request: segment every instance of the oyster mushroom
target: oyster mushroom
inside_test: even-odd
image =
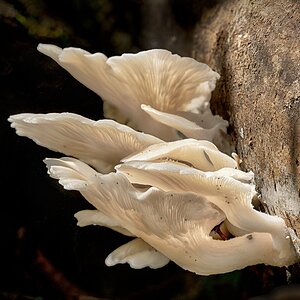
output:
[[[140,269],[145,267],[149,267],[153,269],[161,268],[162,267],[169,263],[170,260],[165,256],[152,247],[141,239],[137,238],[121,246],[115,250],[110,254],[108,256],[105,260],[105,264],[108,266],[113,266],[119,264],[128,263],[132,268],[136,269]]]
[[[199,140],[207,140],[213,142],[218,148],[222,149],[223,152],[228,153],[232,152],[232,145],[230,144],[230,140],[226,133],[228,125],[227,121],[218,116],[214,116],[208,107],[205,111],[198,115],[197,123],[186,118],[184,113],[178,112],[174,114],[163,112],[153,108],[149,105],[142,104],[141,108],[147,113],[155,120],[165,125],[175,129],[185,138],[193,138]],[[189,116],[193,116],[190,113]]]
[[[211,121],[214,125],[211,133],[215,134],[217,126],[226,132],[227,124],[221,117],[212,115],[209,106],[209,101],[219,75],[206,65],[188,57],[181,57],[163,49],[154,49],[133,54],[125,54],[108,58],[102,53],[93,54],[78,48],[68,48],[62,49],[54,45],[38,44],[38,50],[53,59],[74,77],[124,114],[130,120],[133,127],[140,131],[152,134],[166,141],[174,140],[179,138],[177,131],[164,122],[159,123],[154,115],[141,109],[142,104],[149,105],[154,109],[165,113],[176,114],[187,112],[197,114],[198,118],[203,114],[205,119],[209,118],[210,122],[206,123],[207,127]]]
[[[153,136],[141,133],[134,130],[127,126],[118,123],[112,120],[104,120],[94,121],[76,114],[68,113],[62,113],[36,114],[25,113],[10,116],[8,120],[11,122],[11,127],[15,128],[18,135],[27,137],[33,140],[40,145],[61,153],[75,157],[89,164],[101,172],[106,173],[113,170],[114,166],[123,158],[152,144],[163,142],[163,141]]]
[[[66,189],[77,190],[99,211],[111,219],[108,223],[109,228],[112,222],[116,224],[138,238],[119,248],[110,254],[106,260],[107,265],[128,262],[132,267],[139,268],[146,266],[157,268],[165,265],[170,259],[183,268],[201,275],[207,275],[227,272],[243,268],[249,265],[261,263],[276,265],[282,265],[287,262],[285,257],[281,257],[276,244],[271,233],[267,232],[256,232],[224,241],[220,240],[214,240],[210,235],[213,228],[225,219],[224,212],[210,201],[196,193],[185,192],[170,192],[151,187],[147,191],[142,192],[131,184],[123,173],[113,173],[102,175],[83,163],[75,159],[64,158],[60,159],[45,159],[50,176],[57,179]]]
[[[150,267],[157,268],[164,266],[171,260],[183,268],[202,275],[223,273],[260,263],[278,266],[290,265],[300,259],[296,253],[283,219],[265,214],[254,209],[251,201],[256,195],[253,173],[239,170],[239,159],[234,153],[232,158],[219,151],[218,147],[230,154],[230,146],[225,135],[227,124],[221,117],[213,115],[209,107],[211,93],[219,76],[207,66],[189,58],[182,58],[165,50],[157,49],[108,58],[100,53],[91,54],[79,48],[61,48],[51,45],[39,44],[38,50],[51,57],[72,75],[129,118],[137,130],[153,134],[160,138],[139,132],[111,120],[94,121],[74,114],[20,114],[8,118],[18,135],[30,137],[38,144],[73,157],[45,160],[49,174],[68,190],[77,190],[94,206],[96,210],[83,210],[75,214],[79,226],[98,225],[107,227],[135,239],[110,253],[105,262],[110,266],[120,263],[128,263],[134,268]],[[230,232],[223,241],[215,239],[215,229],[222,227]],[[182,136],[191,138],[177,141]]]
[[[225,214],[227,219],[236,231],[250,233],[250,235],[244,235],[232,239],[243,238],[247,238],[252,241],[258,238],[259,245],[255,245],[261,250],[264,246],[269,247],[270,255],[266,255],[263,260],[256,255],[257,262],[279,266],[289,265],[297,261],[297,256],[289,235],[288,229],[282,219],[278,217],[265,214],[254,209],[251,202],[256,193],[254,183],[243,183],[241,171],[232,169],[228,174],[228,169],[221,169],[214,172],[205,172],[186,165],[172,162],[156,162],[130,161],[123,164],[116,166],[117,171],[125,175],[132,184],[144,184],[156,187],[166,192],[192,192],[199,196],[216,205]],[[253,262],[256,259],[252,256]]]
[[[135,160],[142,161],[153,161],[172,160],[182,162],[188,165],[193,166],[204,171],[214,171],[225,167],[234,169],[237,168],[237,164],[235,160],[229,156],[219,151],[217,147],[212,143],[206,140],[184,139],[173,142],[154,144],[137,153],[129,155],[129,156],[122,159],[122,162],[135,161]]]

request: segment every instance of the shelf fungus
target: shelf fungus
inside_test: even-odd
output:
[[[227,155],[231,148],[226,131],[228,123],[219,116],[213,115],[210,109],[209,101],[219,75],[207,66],[189,58],[183,58],[168,51],[158,49],[108,58],[100,53],[92,54],[77,48],[62,49],[52,45],[39,45],[38,50],[52,58],[78,80],[98,94],[105,101],[114,107],[115,117],[121,113],[133,128],[113,120],[94,121],[72,113],[31,114],[25,113],[11,116],[9,120],[18,135],[28,137],[40,145],[68,156],[60,158],[46,158],[45,162],[50,176],[58,181],[65,189],[78,191],[96,209],[79,211],[75,216],[79,226],[97,225],[110,228],[134,239],[109,254],[105,261],[109,267],[119,263],[127,263],[133,268],[161,268],[171,260],[184,269],[203,275],[219,274],[258,264],[266,264],[276,266],[287,266],[296,262],[298,258],[283,219],[256,210],[252,203],[257,195],[254,183],[254,173],[240,170],[237,154]]]
[[[123,115],[132,127],[140,131],[149,133],[166,141],[172,141],[179,138],[183,135],[194,138],[210,140],[225,148],[229,147],[225,134],[228,123],[219,116],[213,115],[210,110],[209,101],[219,75],[206,65],[188,57],[181,57],[163,49],[156,49],[140,52],[136,54],[127,54],[108,58],[102,53],[93,54],[78,48],[68,48],[62,49],[53,45],[39,44],[38,50],[53,59],[79,81],[99,95],[102,99]]]

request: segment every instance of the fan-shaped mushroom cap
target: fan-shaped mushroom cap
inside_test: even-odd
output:
[[[152,144],[159,143],[163,141],[150,135],[140,133],[126,126],[111,120],[104,120],[94,121],[78,115],[70,113],[62,113],[36,114],[25,113],[11,116],[7,119],[12,123],[11,126],[16,129],[16,133],[21,136],[25,136],[30,138],[40,145],[48,148],[52,150],[76,157],[94,167],[101,172],[105,173],[113,170],[113,167],[123,158]]]
[[[176,114],[169,113],[160,111],[151,107],[150,105],[146,105],[142,104],[141,108],[147,113],[155,120],[160,123],[175,129],[180,132],[183,136],[187,138],[191,138],[199,140],[207,140],[212,142],[220,148],[224,152],[229,153],[232,147],[229,141],[229,138],[226,134],[228,122],[222,119],[221,117],[212,115],[209,105],[206,110],[201,112],[198,116],[198,124],[180,115],[185,115],[180,112],[176,112]],[[184,114],[187,116],[191,116],[191,114]]]
[[[149,267],[155,269],[160,268],[166,265],[170,260],[165,256],[152,247],[141,239],[137,238],[123,245],[112,252],[105,260],[105,264],[108,266],[113,266],[116,264],[121,263],[119,264],[128,263],[133,269],[140,269],[148,266]]]
[[[79,81],[98,94],[103,99],[116,107],[129,118],[135,121],[135,128],[141,131],[153,134],[165,140],[173,140],[178,137],[175,130],[158,123],[140,108],[141,104],[150,105],[157,110],[174,114],[178,111],[186,111],[200,113],[204,107],[209,110],[208,103],[219,75],[206,65],[188,57],[181,57],[163,49],[154,49],[133,54],[125,54],[108,58],[102,53],[93,54],[78,48],[68,48],[62,49],[53,45],[39,44],[38,50],[53,59]]]
[[[83,210],[78,212],[74,215],[77,220],[77,225],[81,227],[92,225],[104,226],[105,227],[110,228],[124,235],[129,236],[133,236],[131,233],[124,228],[119,225],[113,218],[107,216],[100,211],[98,210]]]
[[[133,187],[122,173],[112,173],[105,175],[101,175],[85,164],[74,159],[62,159],[46,160],[50,176],[57,179],[65,188],[77,190],[103,214],[113,219],[116,223],[144,241],[135,240],[112,253],[106,261],[109,266],[118,263],[128,262],[135,267],[141,267],[145,266],[160,267],[170,259],[185,269],[204,275],[228,272],[258,263],[264,263],[278,265],[283,265],[287,259],[279,255],[271,233],[257,232],[225,241],[213,240],[210,236],[211,229],[224,220],[224,214],[217,207],[198,195],[190,193],[178,193],[164,192],[152,187],[145,192],[141,192]],[[151,247],[157,250],[159,254],[154,253]],[[147,257],[151,259],[148,263],[144,261]]]
[[[237,164],[235,160],[227,155],[219,151],[217,147],[212,143],[206,140],[185,139],[177,141],[152,145],[137,153],[122,159],[122,162],[127,162],[136,160],[139,161],[153,161],[172,160],[181,162],[203,171],[214,171],[223,168],[237,168]]]
[[[124,164],[116,166],[116,169],[127,177],[131,183],[146,184],[154,186],[167,192],[171,191],[182,192],[193,192],[218,206],[225,214],[229,222],[234,226],[246,232],[263,232],[272,234],[272,242],[277,253],[277,265],[286,265],[295,260],[295,252],[289,237],[288,230],[283,220],[276,216],[271,216],[258,211],[254,209],[251,202],[256,192],[253,184],[241,182],[241,170],[233,170],[228,177],[228,170],[223,169],[213,172],[204,172],[191,167],[170,162],[157,163],[153,162],[135,161],[131,161]],[[235,173],[238,179],[233,178]]]
[[[135,161],[131,161],[115,167],[117,171],[122,173],[129,179],[131,183],[148,185],[156,187],[165,191],[187,192],[188,191],[196,193],[200,195],[216,205],[225,213],[228,219],[233,225],[246,230],[252,231],[254,224],[247,211],[254,211],[254,215],[259,212],[252,210],[251,200],[256,193],[254,184],[247,184],[228,176],[227,170],[221,169],[215,172],[206,172],[181,164],[179,165],[172,162],[157,162]],[[241,171],[233,169],[232,174],[236,173],[239,179]],[[264,214],[267,218],[269,216]],[[247,212],[243,215],[246,210]]]

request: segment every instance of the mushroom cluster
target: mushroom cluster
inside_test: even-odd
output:
[[[108,227],[122,234],[133,237],[132,241],[116,249],[104,260],[109,267],[119,263],[129,263],[132,268],[160,268],[171,260],[184,269],[203,275],[223,273],[262,263],[275,266],[287,266],[297,261],[297,256],[287,228],[283,219],[260,212],[253,207],[252,201],[257,195],[254,183],[254,173],[239,170],[239,159],[236,154],[228,155],[233,149],[226,132],[228,123],[219,116],[212,114],[209,101],[219,75],[206,65],[189,58],[175,55],[166,50],[158,49],[108,58],[102,53],[93,54],[78,48],[60,48],[56,46],[40,44],[38,50],[52,58],[78,80],[99,95],[106,103],[106,116],[116,118],[94,121],[72,113],[31,114],[25,113],[10,116],[9,120],[18,135],[28,137],[40,145],[64,154],[69,157],[45,159],[49,175],[54,178],[67,190],[78,190],[96,210],[83,210],[75,214],[79,226],[96,225]],[[125,119],[127,126],[115,120]]]

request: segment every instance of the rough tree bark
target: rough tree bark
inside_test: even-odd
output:
[[[212,108],[218,113],[226,117],[230,122],[232,133],[236,143],[237,152],[242,159],[242,166],[244,170],[251,170],[255,173],[257,189],[261,194],[263,206],[268,213],[280,216],[285,219],[286,223],[291,229],[291,235],[299,254],[300,220],[300,196],[299,152],[296,139],[296,124],[300,117],[300,82],[299,78],[300,46],[300,2],[291,0],[263,0],[229,0],[221,3],[203,12],[195,31],[194,55],[196,59],[207,64],[220,73],[221,77],[212,100]]]

